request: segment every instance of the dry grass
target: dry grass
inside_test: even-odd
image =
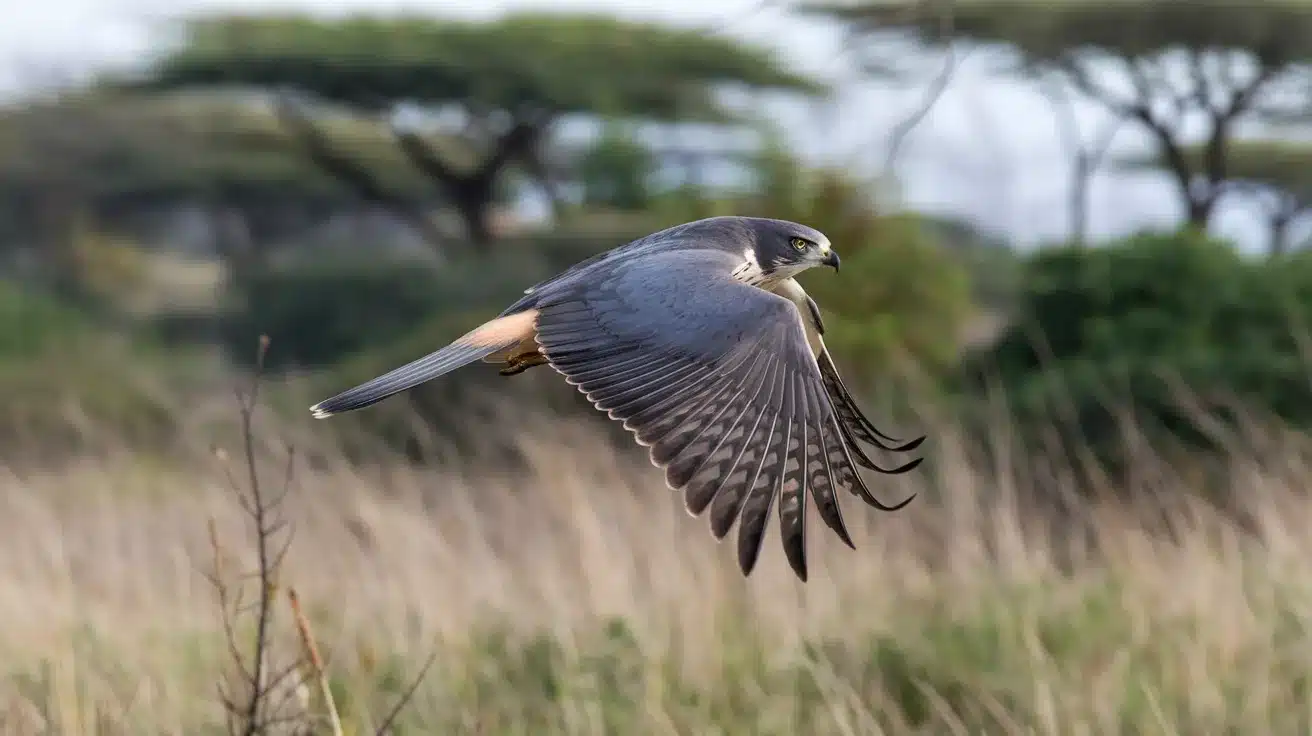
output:
[[[1062,549],[1017,501],[1032,491],[1059,491],[1036,464],[985,472],[969,463],[962,439],[947,430],[933,434],[936,487],[923,472],[880,486],[887,500],[919,488],[923,497],[902,513],[878,514],[847,498],[844,508],[859,549],[852,553],[811,524],[812,580],[803,586],[792,579],[772,531],[754,577],[741,580],[729,545],[716,545],[703,520],[690,519],[637,449],[619,457],[596,452],[588,426],[555,423],[521,429],[531,462],[527,472],[413,470],[398,463],[360,469],[332,463],[301,463],[286,513],[296,528],[283,582],[296,588],[319,642],[346,733],[371,732],[431,650],[439,656],[396,732],[510,734],[675,733],[832,734],[973,733],[1305,733],[1312,723],[1312,640],[1306,632],[1312,586],[1312,512],[1300,485],[1312,476],[1312,453],[1289,449],[1278,471],[1236,456],[1230,476],[1257,520],[1246,530],[1194,506],[1171,542],[1114,505],[1089,508],[1096,544]],[[227,654],[212,591],[202,574],[209,563],[208,519],[234,552],[248,532],[216,458],[169,469],[124,452],[115,459],[69,465],[57,474],[0,477],[1,660],[8,676],[0,693],[0,733],[218,733],[224,723],[215,688]],[[276,477],[281,450],[275,437],[308,436],[309,423],[264,434],[262,467]],[[1186,491],[1176,473],[1144,473],[1140,493]],[[289,609],[279,607],[273,623],[280,641],[296,644]]]

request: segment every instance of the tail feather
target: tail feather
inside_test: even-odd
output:
[[[366,407],[519,343],[534,327],[536,310],[495,319],[466,334],[452,343],[428,355],[315,404],[309,409],[315,418],[323,418]]]

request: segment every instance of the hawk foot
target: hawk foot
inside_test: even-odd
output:
[[[548,363],[547,359],[538,352],[515,355],[508,359],[506,367],[502,368],[499,372],[501,376],[510,376],[517,375],[535,366],[544,365]]]

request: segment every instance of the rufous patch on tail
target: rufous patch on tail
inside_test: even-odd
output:
[[[489,347],[501,345],[514,341],[521,343],[534,340],[538,310],[527,310],[527,311],[501,317],[489,321],[456,340],[457,343],[478,347]]]

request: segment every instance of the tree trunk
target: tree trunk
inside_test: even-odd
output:
[[[1206,231],[1208,227],[1216,198],[1209,193],[1205,196],[1199,196],[1195,193],[1187,190],[1185,194],[1187,206],[1187,225],[1201,232]]]
[[[1271,216],[1269,223],[1269,244],[1268,255],[1272,257],[1279,257],[1288,252],[1289,242],[1289,229],[1292,222],[1294,213],[1282,209]]]
[[[461,220],[471,244],[482,247],[490,245],[494,239],[494,234],[491,219],[494,200],[487,184],[472,177],[470,178],[447,182],[447,189],[453,205]]]
[[[1087,241],[1088,217],[1088,193],[1092,172],[1089,157],[1083,153],[1076,156],[1073,167],[1068,206],[1070,221],[1070,232],[1069,237],[1072,245],[1076,247],[1084,247]]]

